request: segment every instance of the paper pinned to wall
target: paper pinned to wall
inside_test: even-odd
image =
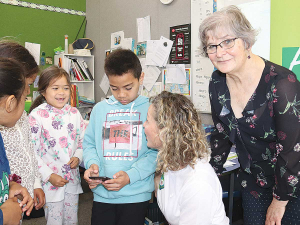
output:
[[[33,56],[38,66],[39,64],[40,66],[40,44],[33,43],[27,42],[25,42],[25,47]]]
[[[124,31],[120,31],[112,33],[111,34],[111,49],[117,48],[122,46],[122,44],[124,40]]]
[[[146,64],[146,58],[139,58],[142,69],[142,73],[143,72],[145,71],[147,66],[146,66],[145,62]]]
[[[137,35],[138,37],[137,42],[143,42],[149,40],[151,40],[150,22],[150,16],[148,16],[141,18],[137,18]]]
[[[170,53],[173,43],[173,41],[162,36],[161,36],[160,40],[157,43],[155,51],[154,56],[152,59],[152,60],[156,65],[160,67],[164,67],[166,64],[169,57]]]
[[[159,40],[148,40],[147,43],[147,51],[145,65],[149,65],[156,66],[156,63],[152,60],[155,56],[155,51],[158,44]]]
[[[157,67],[153,66],[146,66],[144,73],[145,75],[143,82],[144,87],[150,92],[153,86],[157,80],[161,72]]]
[[[192,95],[191,94],[191,70],[190,68],[186,68],[185,70],[186,80],[186,84],[168,83],[166,83],[166,79],[167,71],[165,68],[162,72],[163,77],[162,78],[164,87],[163,89],[172,93],[176,93],[181,94],[188,96]]]
[[[144,86],[143,89],[141,92],[141,95],[144,96],[149,97],[149,98],[157,95],[161,93],[162,87],[162,82],[156,82],[153,86],[151,90],[149,92]]]
[[[166,67],[167,71],[166,76],[166,83],[181,84],[186,84],[186,79],[185,64],[167,64]]]
[[[108,78],[106,74],[104,74],[99,85],[100,87],[103,91],[105,95],[106,95],[108,91],[110,86]]]
[[[133,45],[134,47],[133,40],[135,39],[131,38],[124,38],[123,42],[122,43],[122,48],[124,49],[128,49],[133,51]]]

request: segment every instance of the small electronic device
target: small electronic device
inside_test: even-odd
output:
[[[106,177],[89,177],[90,179],[95,180],[101,180],[104,181],[109,180],[112,178]]]

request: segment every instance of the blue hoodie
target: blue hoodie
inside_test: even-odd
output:
[[[100,176],[106,176],[112,178],[114,174],[120,171],[125,171],[128,175],[130,179],[130,183],[118,191],[109,191],[100,185],[93,189],[94,195],[94,201],[98,202],[119,204],[126,203],[132,203],[143,202],[149,200],[154,189],[154,175],[156,164],[157,150],[148,148],[145,134],[143,131],[143,123],[145,122],[149,105],[149,98],[140,96],[132,102],[124,106],[113,97],[96,104],[91,114],[90,121],[85,133],[83,144],[83,157],[85,168],[89,168],[93,164],[99,165],[99,172]]]

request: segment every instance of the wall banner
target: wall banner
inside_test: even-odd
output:
[[[85,12],[76,10],[63,8],[52,6],[39,4],[22,1],[16,0],[0,0],[0,3],[4,4],[17,6],[36,9],[42,10],[55,12],[69,14],[81,16],[85,16],[86,14]]]

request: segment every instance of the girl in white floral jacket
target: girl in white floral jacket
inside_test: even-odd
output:
[[[55,66],[51,66],[42,72],[38,84],[38,90],[41,95],[34,101],[30,111],[29,119],[34,147],[38,161],[39,170],[42,175],[43,187],[46,196],[45,215],[48,224],[77,224],[78,221],[77,216],[79,194],[83,192],[80,182],[80,175],[78,167],[82,160],[82,142],[85,128],[85,124],[78,110],[68,104],[71,92],[71,84],[67,72],[62,69]]]

